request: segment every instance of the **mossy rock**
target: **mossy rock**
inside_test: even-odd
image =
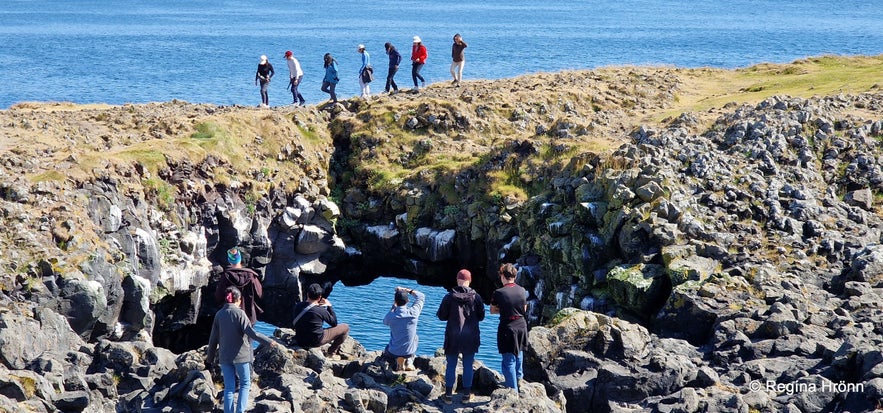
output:
[[[720,265],[718,262],[712,259],[698,256],[689,256],[691,257],[676,258],[667,265],[666,270],[673,286],[679,285],[689,281],[704,281],[719,269]]]
[[[670,285],[666,276],[665,267],[655,264],[636,264],[634,265],[623,265],[612,268],[608,274],[607,279],[610,294],[614,301],[620,306],[639,315],[647,316],[666,299]]]

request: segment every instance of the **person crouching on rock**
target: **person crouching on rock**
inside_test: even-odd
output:
[[[414,371],[413,360],[418,346],[417,323],[425,301],[425,295],[418,291],[396,286],[393,306],[383,319],[383,323],[390,327],[390,339],[383,354],[390,360],[396,359],[396,370]],[[413,295],[416,299],[409,305],[409,295]]]
[[[339,350],[348,335],[349,329],[347,324],[338,324],[337,318],[330,301],[323,297],[324,291],[321,285],[314,283],[307,288],[307,300],[299,303],[294,307],[294,317],[292,324],[295,334],[295,340],[299,346],[306,348],[312,348],[331,343],[326,353],[327,357],[340,356]],[[323,328],[326,322],[331,328]]]
[[[469,286],[471,282],[471,274],[467,269],[462,269],[457,273],[456,278],[457,285],[443,298],[437,313],[439,319],[446,322],[444,341],[444,350],[447,361],[445,375],[445,393],[443,399],[445,403],[452,404],[452,392],[455,386],[458,357],[462,353],[463,373],[462,378],[463,402],[468,402],[472,400],[473,363],[475,355],[480,345],[480,337],[479,322],[483,320],[485,316],[484,304],[480,295]]]
[[[225,296],[227,287],[233,286],[239,289],[242,294],[242,308],[245,312],[252,326],[256,323],[258,314],[264,312],[257,304],[256,300],[261,298],[263,293],[260,278],[256,272],[248,268],[243,267],[241,250],[235,247],[227,250],[227,260],[230,265],[221,275],[215,291],[215,298],[219,304],[225,302]]]
[[[265,336],[256,332],[250,323],[245,313],[240,307],[242,296],[241,291],[235,287],[228,287],[225,292],[225,305],[215,314],[208,345],[206,364],[212,363],[217,353],[223,377],[224,385],[223,400],[225,413],[246,412],[248,402],[251,377],[251,364],[253,360],[252,344],[250,338],[272,347],[277,344]],[[234,411],[234,394],[238,378],[239,384],[238,400]]]

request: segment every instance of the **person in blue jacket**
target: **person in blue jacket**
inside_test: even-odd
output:
[[[383,319],[383,323],[390,327],[390,340],[384,351],[387,358],[396,360],[396,370],[414,371],[413,360],[418,346],[419,340],[417,333],[417,323],[425,301],[425,295],[418,291],[401,287],[396,287],[393,306]],[[409,296],[415,296],[414,302],[409,305]]]
[[[324,56],[324,60],[325,76],[324,76],[321,88],[322,91],[329,94],[332,101],[332,103],[337,103],[337,98],[335,92],[336,85],[339,81],[337,63],[330,53],[326,53]]]
[[[370,55],[363,44],[358,44],[358,51],[361,55],[361,59],[362,63],[359,70],[359,75],[358,77],[361,90],[361,97],[367,99],[370,95],[370,83],[371,79],[367,78],[365,71],[368,70],[373,70],[370,61]]]
[[[393,45],[388,41],[384,46],[389,59],[389,66],[385,89],[385,93],[390,93],[390,87],[392,87],[392,94],[398,93],[398,87],[394,80],[394,77],[397,72],[402,59],[401,55]]]

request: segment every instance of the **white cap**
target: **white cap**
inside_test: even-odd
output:
[[[414,36],[413,39],[413,43],[421,43],[421,38],[418,36]]]
[[[260,58],[261,62],[266,62],[268,59],[266,55],[261,55]]]
[[[365,49],[365,48],[364,44],[359,44],[358,47],[359,50]]]

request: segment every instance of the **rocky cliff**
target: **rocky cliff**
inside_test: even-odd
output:
[[[0,255],[0,351],[3,366],[0,407],[46,411],[171,409],[201,411],[217,407],[217,372],[202,370],[200,356],[216,305],[211,293],[227,247],[242,246],[247,264],[261,272],[266,290],[261,319],[284,327],[304,283],[320,280],[357,284],[384,274],[408,275],[426,283],[447,285],[454,270],[465,265],[479,275],[473,284],[486,295],[493,289],[499,262],[518,262],[521,283],[529,288],[532,324],[527,378],[538,383],[535,411],[552,408],[570,411],[832,411],[872,409],[883,396],[880,317],[883,282],[880,209],[883,108],[879,86],[881,58],[823,58],[732,71],[664,68],[616,68],[527,76],[511,80],[466,82],[462,88],[431,86],[418,95],[404,94],[319,107],[262,109],[170,103],[113,107],[23,103],[1,112]],[[259,369],[259,395],[264,412],[313,408],[389,411],[413,409],[394,396],[433,407],[440,380],[428,358],[419,384],[376,372],[373,359],[353,342],[349,367],[316,368],[303,356],[262,353],[268,360],[305,359],[290,366],[271,364]],[[471,411],[511,405],[488,378],[485,400]],[[309,382],[317,400],[296,396],[286,382]]]

